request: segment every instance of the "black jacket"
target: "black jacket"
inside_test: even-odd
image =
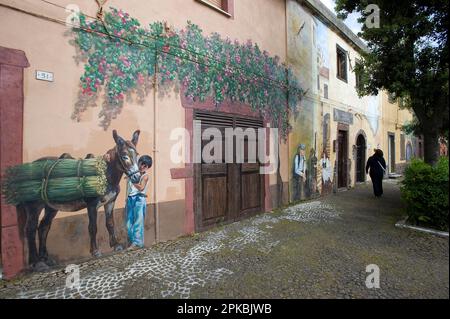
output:
[[[384,174],[384,170],[386,170],[386,163],[383,157],[381,157],[377,155],[373,155],[367,160],[366,169],[366,173],[368,173],[370,168],[370,176],[375,176],[382,177]]]

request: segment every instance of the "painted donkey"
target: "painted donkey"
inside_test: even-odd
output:
[[[105,154],[103,158],[107,164],[107,193],[103,196],[83,199],[71,202],[61,203],[47,203],[43,201],[38,201],[23,203],[17,206],[17,209],[23,211],[26,217],[25,230],[25,234],[27,238],[29,251],[29,264],[31,268],[36,271],[43,271],[54,265],[54,261],[49,258],[46,246],[46,242],[52,221],[58,211],[72,212],[87,208],[88,212],[89,224],[88,228],[90,237],[90,251],[93,256],[97,257],[101,255],[100,251],[98,250],[96,237],[97,231],[97,209],[104,205],[106,220],[106,225],[109,235],[109,241],[110,245],[115,251],[119,251],[123,249],[116,237],[114,226],[113,211],[116,199],[120,191],[119,183],[124,173],[134,183],[139,182],[140,176],[138,168],[138,154],[136,147],[139,138],[140,130],[134,132],[131,141],[127,141],[118,135],[115,129],[112,134],[116,145]],[[39,216],[43,208],[45,210],[45,214],[38,227]],[[36,231],[38,231],[39,247],[38,251],[36,247]],[[65,153],[58,158],[72,158],[69,154]],[[54,157],[46,157],[38,160],[57,159]],[[85,158],[92,158],[95,156],[89,153]]]

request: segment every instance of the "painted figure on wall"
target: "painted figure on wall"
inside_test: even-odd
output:
[[[131,141],[126,141],[113,129],[113,137],[116,144],[105,155],[95,158],[92,154],[88,154],[85,159],[75,159],[66,153],[59,157],[47,157],[39,159],[31,163],[22,164],[8,169],[2,191],[8,203],[16,206],[18,212],[24,211],[26,218],[24,230],[28,243],[29,265],[33,270],[40,271],[46,270],[55,263],[48,255],[46,241],[52,222],[58,211],[73,212],[87,208],[89,221],[90,249],[92,256],[97,257],[101,255],[97,245],[97,209],[104,206],[106,221],[106,225],[109,235],[109,244],[116,252],[123,249],[116,236],[113,213],[116,200],[120,191],[119,184],[124,173],[134,183],[138,183],[140,179],[140,173],[138,169],[137,152],[136,147],[140,133],[139,129],[134,132]],[[39,223],[39,215],[44,208],[46,212]],[[36,247],[36,233],[38,231],[39,247]]]
[[[307,169],[307,163],[305,155],[305,151],[306,147],[304,144],[300,144],[297,149],[297,153],[294,158],[293,186],[294,188],[294,200],[302,200],[305,196],[305,189]]]
[[[141,176],[139,182],[135,183],[130,179],[128,179],[127,188],[127,200],[126,204],[127,220],[127,229],[129,248],[131,250],[144,247],[144,224],[146,213],[146,209],[147,205],[146,200],[149,181],[148,170],[152,167],[153,161],[151,157],[147,155],[144,155],[139,158],[138,165]]]
[[[328,155],[326,150],[324,149],[322,153],[322,156],[320,161],[319,164],[322,171],[322,195],[330,194],[332,191],[332,176],[333,172],[332,169],[331,162]]]

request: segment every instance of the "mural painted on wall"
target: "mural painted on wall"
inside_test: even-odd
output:
[[[321,154],[322,143],[316,139],[317,133],[320,129],[318,114],[320,107],[316,94],[318,93],[318,84],[321,68],[325,70],[328,63],[327,44],[321,37],[326,30],[325,28],[320,29],[314,20],[306,18],[306,14],[301,9],[296,2],[290,0],[287,4],[288,22],[288,60],[298,80],[308,93],[298,107],[298,116],[291,119],[292,130],[289,139],[290,152],[289,157],[291,175],[290,180],[291,200],[301,200],[320,195],[321,184],[318,178],[321,172],[319,161]],[[304,157],[305,169],[304,176],[301,175],[301,164]]]
[[[290,153],[290,164],[289,162],[291,174],[290,180],[291,198],[293,200],[302,200],[308,198],[312,192],[311,188],[314,187],[314,177],[312,177],[318,173],[314,166],[314,124],[311,118],[313,118],[314,110],[313,111],[314,105],[311,101],[304,99],[298,109],[299,116],[291,118],[293,128],[289,137]]]
[[[24,212],[26,216],[26,222],[23,230],[28,242],[28,261],[31,268],[38,271],[45,270],[56,263],[49,256],[46,245],[47,238],[52,222],[58,211],[72,212],[87,208],[89,221],[90,251],[93,256],[101,256],[97,244],[97,209],[104,206],[110,246],[116,251],[122,250],[123,246],[116,236],[113,213],[115,202],[120,191],[119,184],[122,177],[125,174],[132,183],[139,183],[141,179],[141,174],[138,167],[138,154],[136,148],[140,134],[139,130],[135,131],[130,142],[126,140],[113,131],[114,146],[102,156],[95,158],[92,154],[88,154],[85,159],[75,159],[65,152],[59,157],[45,157],[33,162],[7,168],[2,188],[2,192],[9,204],[15,205],[18,212]],[[45,215],[39,223],[39,216],[44,208]],[[36,233],[38,229],[39,244],[36,248]]]
[[[263,117],[270,120],[273,127],[279,127],[284,137],[289,130],[289,114],[294,111],[303,93],[291,70],[283,65],[277,56],[271,57],[267,51],[263,51],[250,40],[244,44],[228,39],[222,39],[217,32],[205,37],[200,27],[190,22],[181,30],[175,30],[163,22],[155,22],[144,28],[137,20],[121,10],[111,8],[110,12],[105,12],[103,22],[96,20],[89,21],[88,16],[80,15],[80,28],[74,28],[74,38],[72,42],[78,50],[77,61],[85,62],[85,69],[81,79],[81,90],[72,117],[79,121],[82,113],[90,106],[95,106],[99,95],[103,93],[103,105],[100,115],[101,125],[106,129],[120,113],[126,99],[136,94],[141,103],[154,84],[157,84],[162,95],[172,89],[181,90],[187,98],[193,101],[203,101],[211,95],[218,108],[224,100],[237,101],[248,104],[255,110],[259,110]]]
[[[314,148],[310,149],[308,157],[306,154],[306,144],[299,144],[297,148],[297,152],[294,157],[292,167],[293,167],[292,178],[293,200],[295,201],[318,196],[320,195],[319,191],[320,187],[317,182],[317,179],[319,167],[319,161],[316,155],[316,152]]]
[[[316,154],[316,150],[317,149],[313,148],[310,151],[310,157],[308,162],[309,166],[309,170],[307,176],[307,197],[315,197],[319,195],[319,187],[317,182],[318,168],[318,159]]]
[[[317,55],[317,60],[319,75],[325,79],[329,79],[329,74],[330,66],[328,44],[328,29],[321,21],[314,17],[315,29],[315,35],[316,43],[315,43]]]
[[[365,97],[368,101],[368,109],[365,113],[365,117],[369,123],[372,131],[373,135],[376,135],[378,131],[379,127],[380,113],[380,109],[379,105],[380,105],[378,96],[368,96],[370,97]]]
[[[332,184],[333,170],[330,159],[331,145],[331,117],[329,113],[328,113],[323,116],[322,134],[323,140],[322,142],[323,148],[319,166],[321,170],[322,180],[322,195],[330,194],[332,191]]]

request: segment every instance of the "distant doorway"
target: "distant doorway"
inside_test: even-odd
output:
[[[393,133],[388,133],[388,153],[389,173],[394,173],[395,171],[395,134]]]
[[[365,168],[366,156],[366,142],[365,138],[363,134],[359,134],[357,138],[356,145],[356,182],[365,182],[366,180]]]
[[[347,176],[348,172],[347,168],[348,146],[348,131],[343,130],[339,130],[338,133],[338,156],[337,154],[338,160],[338,188],[347,187]]]

